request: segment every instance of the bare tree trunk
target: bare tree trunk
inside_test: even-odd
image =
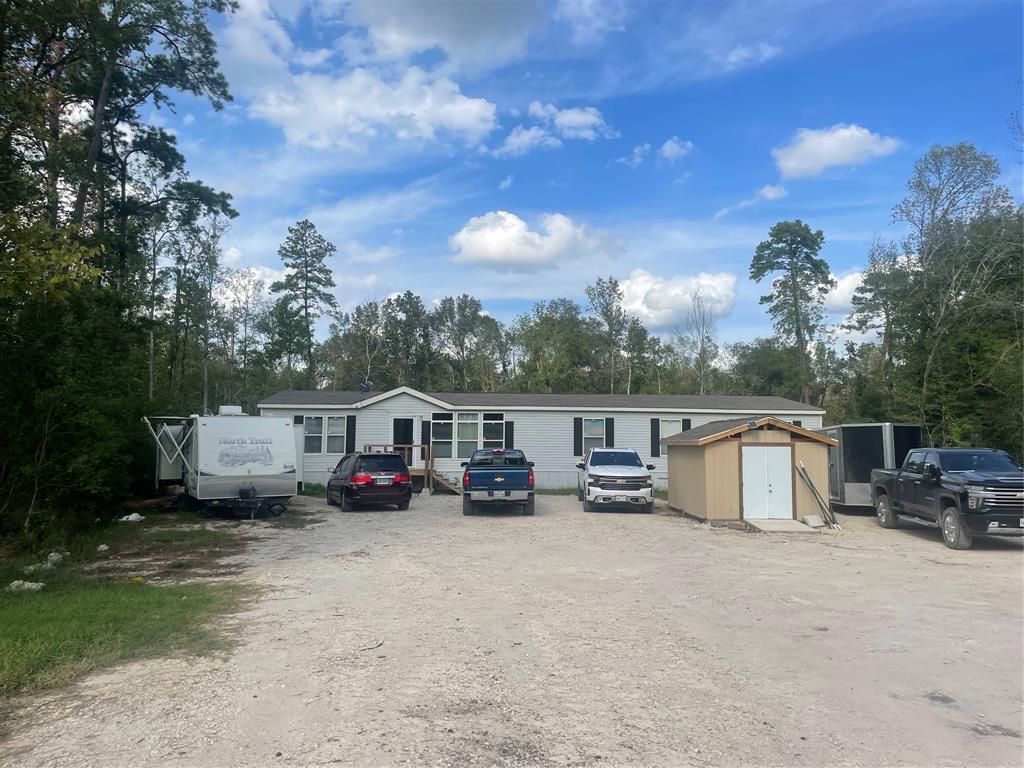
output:
[[[89,189],[89,177],[93,176],[100,151],[104,129],[105,113],[114,67],[114,54],[110,52],[104,61],[103,68],[104,74],[101,86],[93,105],[93,134],[90,141],[86,159],[85,178],[79,184],[72,216],[72,223],[80,224],[83,219],[86,199]]]

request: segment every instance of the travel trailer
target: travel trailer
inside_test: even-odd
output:
[[[156,478],[158,484],[182,484],[188,496],[205,506],[280,514],[290,498],[296,494],[296,432],[291,418],[247,416],[236,406],[222,406],[216,416],[191,415],[187,417],[159,416],[142,418],[157,445]]]

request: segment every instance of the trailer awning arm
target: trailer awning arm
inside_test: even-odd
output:
[[[191,473],[195,473],[183,451],[184,442],[191,433],[191,425],[183,424],[183,430],[179,440],[167,430],[167,423],[172,421],[187,422],[191,420],[187,417],[163,416],[151,417],[157,423],[156,430],[148,417],[142,417],[141,422],[145,423],[159,450],[168,463],[173,464],[179,457],[184,467]],[[166,436],[174,450],[170,455],[166,449],[161,436]]]

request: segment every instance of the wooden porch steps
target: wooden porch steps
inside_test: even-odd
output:
[[[435,492],[445,492],[461,496],[462,492],[461,486],[455,483],[449,478],[434,470],[432,477],[434,485],[433,488]]]

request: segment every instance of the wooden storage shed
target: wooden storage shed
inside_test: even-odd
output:
[[[662,444],[667,450],[668,495],[670,507],[696,518],[718,522],[758,519],[796,519],[821,512],[815,499],[795,471],[802,461],[821,497],[829,498],[828,447],[837,444],[833,439],[774,417],[765,416],[714,421],[663,439]]]

